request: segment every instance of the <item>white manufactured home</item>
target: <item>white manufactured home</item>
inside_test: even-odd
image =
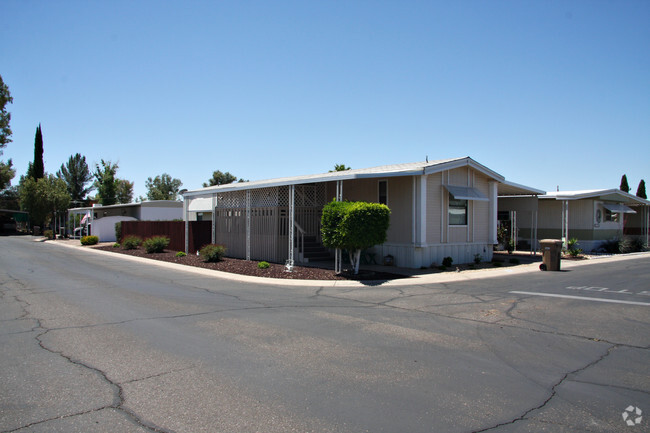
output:
[[[597,250],[605,242],[623,238],[627,224],[633,219],[636,235],[642,236],[647,244],[650,224],[649,201],[635,196],[617,189],[600,189],[596,190],[566,191],[549,192],[539,196],[536,205],[536,218],[533,223],[527,218],[517,218],[518,239],[529,241],[547,238],[561,239],[565,242],[573,238],[578,240],[580,248],[587,252]],[[503,201],[509,205],[508,210],[514,210],[521,213],[530,209],[530,199],[510,198]]]
[[[331,199],[385,203],[391,210],[391,220],[386,242],[373,248],[368,252],[379,262],[386,256],[392,256],[395,266],[417,268],[441,262],[444,257],[451,256],[455,264],[471,262],[477,254],[484,260],[491,260],[493,246],[496,242],[497,210],[497,195],[538,194],[542,191],[509,182],[502,176],[468,157],[452,159],[392,165],[319,174],[231,184],[210,187],[184,192],[184,221],[196,220],[199,213],[203,219],[212,219],[212,241],[227,246],[227,255],[231,257],[278,262],[292,261],[303,262],[309,260],[311,249],[320,242],[320,221],[323,208]]]

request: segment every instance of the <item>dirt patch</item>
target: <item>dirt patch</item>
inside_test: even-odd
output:
[[[295,266],[292,272],[286,272],[284,265],[270,263],[270,267],[266,269],[259,269],[257,261],[248,261],[239,259],[227,258],[215,263],[205,263],[200,256],[188,255],[184,257],[176,257],[176,251],[166,251],[162,253],[150,254],[141,248],[130,250],[108,246],[98,246],[94,248],[104,251],[163,261],[244,275],[272,278],[285,279],[326,280],[348,280],[381,281],[405,278],[409,276],[385,272],[363,272],[358,276],[344,274],[340,275],[335,274],[333,270],[311,267]]]

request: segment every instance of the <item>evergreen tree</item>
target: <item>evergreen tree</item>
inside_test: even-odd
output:
[[[56,211],[64,210],[68,208],[70,198],[64,181],[52,175],[48,175],[36,180],[30,177],[22,177],[19,189],[21,209],[30,212],[30,219],[34,225],[44,227],[53,221]]]
[[[86,158],[78,153],[68,159],[67,165],[62,164],[60,169],[57,173],[57,177],[58,177],[66,182],[69,193],[73,202],[79,202],[83,201],[90,190],[92,190],[92,185],[88,187],[86,185],[92,181],[93,177],[86,162]]]
[[[637,189],[636,196],[645,199],[647,199],[646,189],[645,185],[645,181],[642,179],[639,184]]]
[[[34,159],[32,166],[32,170],[31,177],[37,180],[38,179],[43,178],[45,173],[44,171],[43,152],[44,154],[43,146],[43,142],[41,126],[40,123],[37,128],[35,136]]]
[[[624,174],[621,179],[621,181],[619,189],[627,193],[629,193],[630,189],[630,187],[629,187],[626,175]]]

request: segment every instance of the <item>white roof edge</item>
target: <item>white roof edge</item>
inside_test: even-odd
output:
[[[148,200],[141,202],[137,202],[125,203],[110,205],[101,205],[86,207],[71,208],[68,210],[81,210],[104,209],[112,209],[124,207],[128,207],[141,206],[142,204],[146,204],[167,203],[165,204],[174,203],[178,203],[182,204],[182,200]]]
[[[194,190],[186,191],[181,195],[185,198],[208,196],[218,192],[228,192],[240,190],[266,188],[282,186],[343,180],[371,178],[381,178],[429,174],[460,167],[469,166],[500,182],[504,182],[506,178],[468,157],[460,157],[433,161],[398,164],[336,172],[331,172],[313,175],[307,175],[229,184],[225,185],[207,187]]]
[[[547,193],[544,191],[539,189],[509,181],[505,180],[501,182],[501,183],[507,186],[508,186],[519,189],[528,191],[530,194],[528,195],[544,195]]]
[[[650,201],[644,199],[618,189],[614,188],[612,189],[582,190],[572,191],[559,191],[547,192],[543,198],[562,200],[577,200],[587,198],[594,198],[611,194],[620,195],[622,198],[627,199],[637,204],[641,204],[650,206]]]

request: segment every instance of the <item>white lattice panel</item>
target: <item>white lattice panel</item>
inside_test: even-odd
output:
[[[217,208],[246,208],[246,191],[234,191],[230,192],[222,193],[218,195],[217,204]]]
[[[251,190],[251,208],[276,207],[278,202],[278,190],[277,186],[272,188],[266,188]]]

